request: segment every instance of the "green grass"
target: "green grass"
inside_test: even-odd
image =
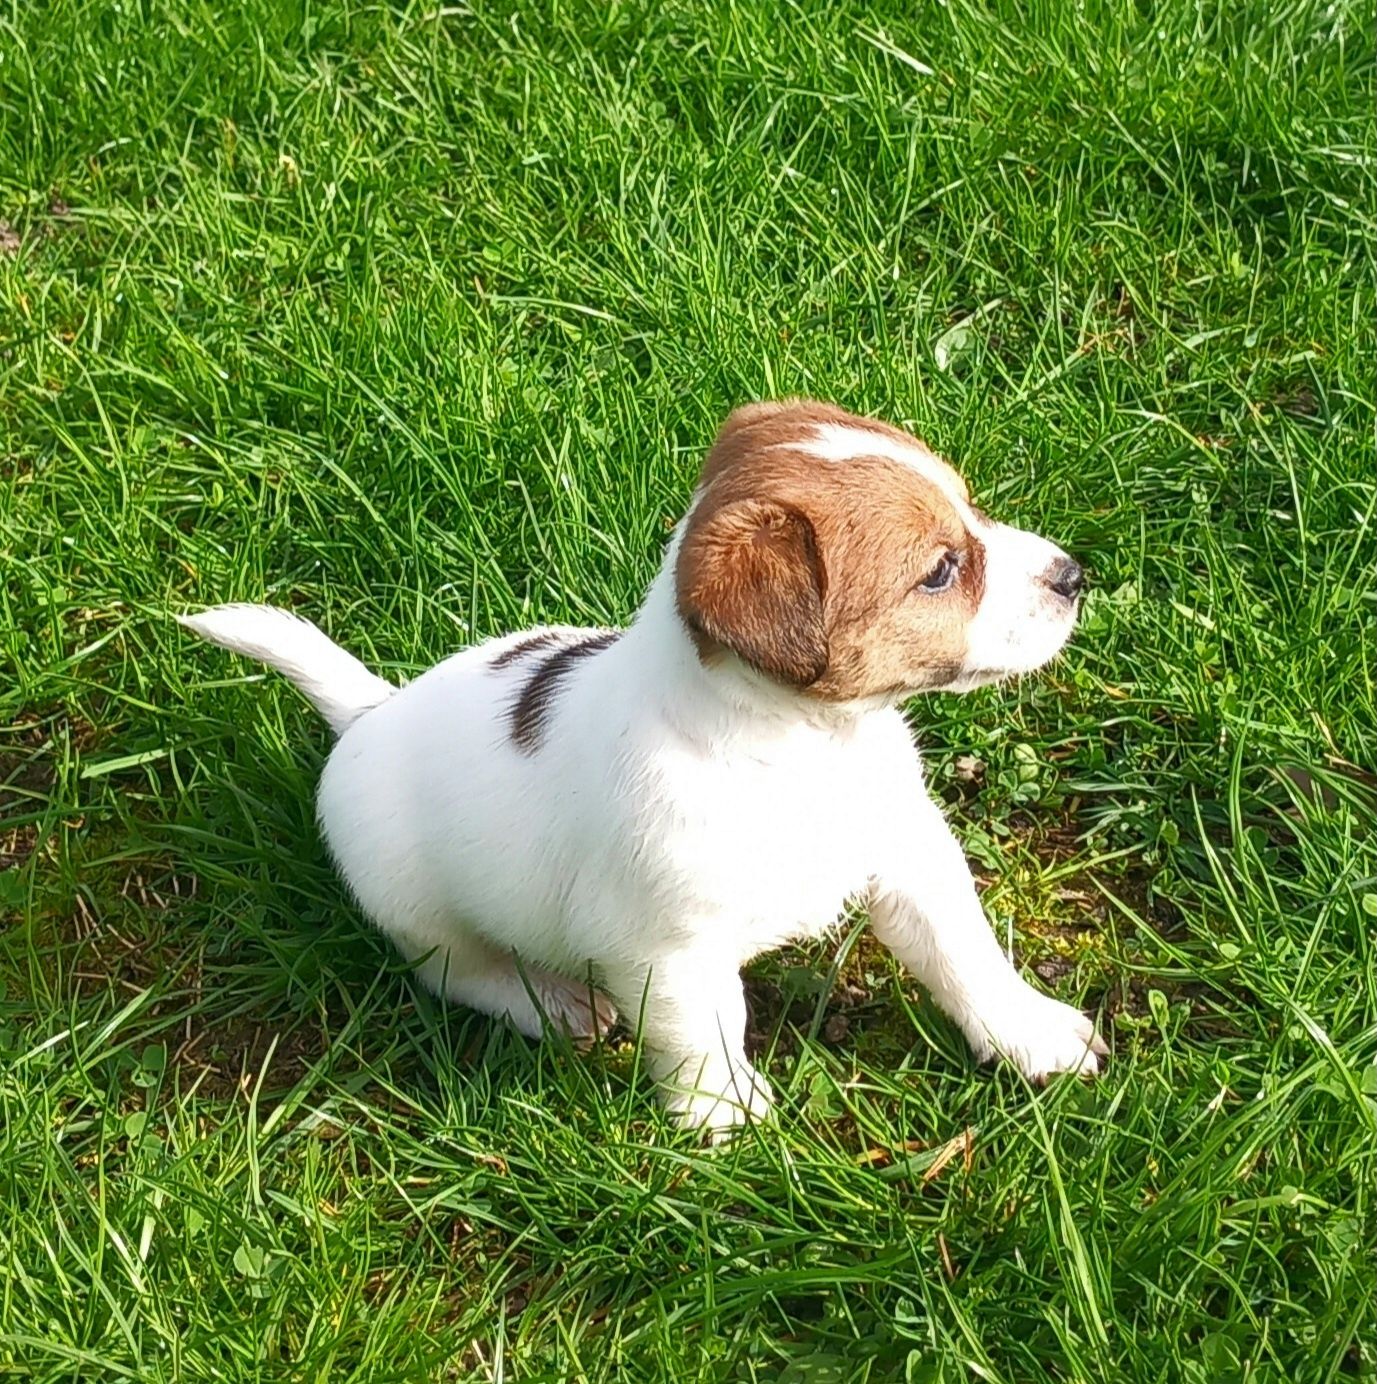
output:
[[[906,4],[565,0],[444,6],[342,0],[10,0],[0,30],[0,864],[0,1377],[21,1380],[427,1380],[1322,1381],[1376,1377],[1377,855],[1374,851],[1374,385],[1372,4],[1338,2]],[[1100,1083],[1032,1091],[1009,1072],[974,1068],[957,1035],[869,942],[758,966],[755,1021],[781,1119],[714,1153],[665,1127],[626,1043],[579,1056],[429,1000],[346,902],[313,831],[311,793],[328,737],[290,688],[183,636],[168,613],[230,598],[292,603],[392,676],[413,673],[462,643],[541,620],[620,621],[631,615],[718,420],[742,399],[803,391],[908,424],[959,462],[986,507],[1056,537],[1091,566],[1095,588],[1069,655],[1025,686],[914,706],[934,777],[984,879],[991,917],[1061,997],[1099,1011],[1115,1052]]]

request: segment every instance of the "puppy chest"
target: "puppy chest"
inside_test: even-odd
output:
[[[669,867],[669,884],[694,908],[736,919],[743,930],[744,955],[797,936],[816,933],[834,923],[847,897],[864,887],[868,874],[865,849],[871,811],[862,787],[845,775],[786,771],[764,762],[729,760],[673,776],[660,803],[657,856]]]

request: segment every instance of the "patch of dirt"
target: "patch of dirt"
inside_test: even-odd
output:
[[[0,730],[0,803],[0,871],[23,864],[37,844],[37,832],[31,824],[10,825],[8,819],[33,813],[36,805],[47,800],[51,794],[54,778],[52,766],[45,753],[50,741],[50,734],[45,722],[35,720],[21,722]]]
[[[71,207],[60,195],[54,194],[47,205],[47,221],[40,219],[29,227],[29,238],[31,243],[36,236],[40,239],[56,235],[63,229],[70,231],[79,227],[79,223],[71,220]],[[11,223],[0,219],[0,256],[16,257],[23,247],[24,238]]]
[[[38,833],[34,824],[14,819],[34,815],[38,807],[50,797],[54,778],[51,765],[44,753],[48,739],[41,725],[34,723],[5,728],[6,741],[0,744],[0,873],[16,870],[25,864],[38,846]],[[7,892],[3,896],[12,903],[13,899]],[[0,917],[6,911],[0,907]]]
[[[198,897],[199,879],[167,860],[151,859],[129,863],[116,892],[126,905],[124,917],[107,908],[98,920],[80,893],[75,896],[72,914],[58,929],[58,937],[80,947],[69,975],[77,982],[78,992],[87,998],[113,986],[122,992],[137,993],[159,982],[170,987],[167,996],[155,1000],[142,1012],[148,1020],[185,1010],[184,1021],[166,1036],[169,1052],[168,1063],[208,1096],[226,1098],[252,1091],[267,1064],[262,1093],[280,1093],[294,1086],[328,1049],[329,1031],[315,1018],[292,1014],[270,1017],[252,1011],[221,1016],[204,1008],[204,942],[175,931],[178,907]]]
[[[0,873],[21,866],[29,857],[37,845],[37,831],[31,824],[0,832]]]
[[[98,916],[82,889],[72,894],[70,912],[38,921],[35,934],[36,944],[63,953],[68,975],[77,981],[77,993],[86,998],[112,985],[131,992],[143,991],[156,980],[188,973],[190,949],[182,942],[168,938],[172,920],[163,918],[180,904],[195,898],[200,887],[197,878],[164,860],[151,858],[125,863],[124,873],[112,890],[101,889],[102,898],[109,901]]]
[[[244,1014],[200,1024],[188,1016],[188,1035],[169,1058],[169,1064],[197,1081],[198,1091],[210,1097],[226,1099],[251,1094],[262,1075],[262,1094],[280,1094],[292,1089],[325,1054],[329,1045],[329,1033],[314,1022],[281,1024],[250,1014]]]
[[[121,897],[145,910],[165,911],[182,902],[195,899],[199,890],[199,879],[189,872],[179,873],[175,867],[162,859],[145,862],[136,862],[129,867],[119,888]]]
[[[771,1049],[778,1057],[792,1056],[798,1049],[798,1036],[811,1028],[818,1002],[843,936],[840,932],[827,941],[800,951],[793,949],[762,958],[748,969],[744,980],[747,1004],[747,1050],[752,1056]],[[853,946],[827,998],[818,1034],[828,1045],[845,1046],[862,1036],[872,1026],[883,1026],[892,1019],[889,991],[891,964],[888,954],[867,926]]]
[[[1117,1015],[1123,1014],[1134,1020],[1143,1020],[1151,1017],[1149,995],[1154,990],[1161,992],[1170,1005],[1187,1004],[1195,1031],[1222,1037],[1232,1035],[1235,1030],[1209,1000],[1210,988],[1204,983],[1157,975],[1140,975],[1116,968],[1102,993],[1101,1005],[1107,1027]],[[1165,939],[1179,938],[1184,930],[1184,921],[1175,907],[1152,891],[1150,873],[1141,869],[1112,877],[1106,884],[1119,899],[1152,926],[1153,931]],[[1107,920],[1110,906],[1096,890],[1099,901],[1094,915]]]
[[[1303,418],[1313,418],[1319,415],[1320,409],[1319,401],[1310,385],[1303,382],[1284,389],[1273,398],[1273,405],[1282,411]]]
[[[292,1014],[271,1018],[253,1012],[219,1017],[205,1000],[204,962],[206,937],[181,929],[180,910],[200,895],[200,880],[169,857],[149,857],[123,862],[120,874],[104,876],[95,895],[101,902],[94,908],[85,889],[76,889],[67,908],[34,919],[32,941],[39,954],[52,958],[48,968],[75,996],[88,1001],[113,990],[120,1003],[155,986],[165,992],[141,1010],[140,1024],[153,1023],[185,1010],[181,1024],[159,1030],[168,1050],[168,1065],[182,1073],[184,1085],[196,1081],[204,1094],[228,1098],[253,1088],[272,1048],[263,1090],[270,1093],[291,1088],[326,1050],[329,1038],[317,1021]],[[24,848],[32,850],[33,828],[16,828],[0,837],[0,860],[22,859]]]

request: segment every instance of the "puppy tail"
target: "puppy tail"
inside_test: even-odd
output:
[[[373,673],[309,622],[285,610],[262,605],[230,604],[176,617],[179,623],[214,644],[256,658],[280,672],[297,686],[338,735],[358,717],[390,696],[396,688]]]

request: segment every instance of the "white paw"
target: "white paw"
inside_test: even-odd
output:
[[[544,1014],[552,1026],[562,1031],[575,1041],[589,1041],[606,1036],[618,1018],[616,1008],[606,996],[584,984],[546,972],[540,972],[529,979]]]
[[[979,1037],[972,1040],[973,1049],[982,1060],[998,1055],[1013,1063],[1030,1081],[1041,1083],[1056,1073],[1070,1072],[1089,1077],[1098,1074],[1101,1058],[1109,1055],[1107,1046],[1095,1030],[1093,1021],[1078,1010],[1029,988],[1012,999],[1001,1012],[981,1015]]]
[[[705,1072],[691,1090],[676,1078],[671,1078],[664,1090],[666,1107],[681,1126],[703,1130],[715,1143],[727,1139],[748,1122],[767,1118],[773,1104],[773,1094],[767,1080],[744,1061],[729,1069],[722,1066]]]

